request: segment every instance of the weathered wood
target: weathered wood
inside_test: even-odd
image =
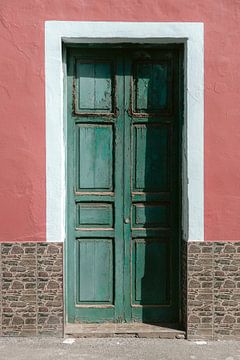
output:
[[[180,94],[181,88],[181,50],[178,46],[139,50],[133,47],[104,49],[94,49],[68,48],[68,147],[67,162],[68,166],[67,191],[68,206],[67,213],[68,224],[67,235],[67,310],[69,322],[121,322],[128,321],[159,322],[164,321],[175,322],[179,321],[179,250],[180,220],[179,213],[180,165],[179,148],[180,144],[181,102]]]

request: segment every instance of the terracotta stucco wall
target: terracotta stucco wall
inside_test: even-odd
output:
[[[46,206],[45,199],[45,125],[44,78],[44,20],[53,20],[150,21],[199,21],[205,23],[205,240],[240,240],[240,86],[240,48],[239,44],[240,30],[240,0],[234,0],[196,0],[192,2],[184,0],[150,0],[146,1],[138,0],[100,0],[50,0],[0,0],[0,135],[0,241],[45,241]]]

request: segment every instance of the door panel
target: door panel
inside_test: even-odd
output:
[[[77,227],[83,227],[89,228],[89,226],[94,227],[101,227],[112,228],[113,226],[113,204],[103,203],[93,203],[89,202],[89,203],[85,202],[87,203],[79,203],[77,207]]]
[[[132,257],[133,265],[133,287],[132,291],[133,295],[132,304],[150,305],[169,304],[169,291],[168,276],[166,276],[169,272],[169,264],[168,243],[160,240],[161,239],[150,239],[135,239]]]
[[[161,63],[157,63],[149,61],[144,62],[138,62],[135,67],[136,70],[134,74],[134,85],[135,113],[150,113],[157,112],[161,111],[167,107],[168,103],[169,94],[168,77],[168,64],[163,62]]]
[[[132,146],[133,150],[132,170],[133,176],[133,191],[146,191],[151,192],[162,191],[166,191],[169,185],[168,178],[168,170],[169,148],[168,144],[169,142],[169,129],[165,127],[157,126],[150,124],[135,125],[135,123],[132,128],[133,134],[133,142]]]
[[[122,110],[117,113],[116,108],[116,90],[119,90],[118,103],[121,108],[121,101],[123,81],[122,72],[122,61],[116,62],[114,53],[105,54],[95,50],[83,51],[73,48],[68,51],[68,151],[67,157],[68,167],[68,198],[67,261],[68,275],[67,294],[68,322],[89,322],[118,321],[123,318],[122,312],[123,295],[122,291],[123,275],[122,261],[123,257],[122,217],[123,207],[122,182],[122,165],[123,123],[119,120],[122,115]]]
[[[181,66],[181,47],[144,47],[122,46],[107,48],[81,48],[69,47],[68,52],[68,74],[67,91],[68,95],[67,156],[68,175],[67,180],[68,219],[67,236],[67,321],[72,322],[136,321],[153,322],[177,322],[179,317],[179,207],[180,159],[179,155],[181,114]]]
[[[132,208],[132,227],[135,228],[144,228],[148,229],[151,228],[168,227],[169,225],[169,204],[165,203],[133,203]]]
[[[130,251],[126,253],[132,266],[126,266],[126,273],[130,272],[130,280],[125,282],[125,294],[131,288],[130,292],[125,303],[125,312],[129,321],[159,322],[168,321],[178,321],[179,271],[179,217],[178,213],[179,205],[179,160],[178,156],[180,119],[180,96],[179,53],[174,50],[145,49],[140,52],[136,50],[131,51],[126,62],[126,82],[125,91],[126,97],[125,106],[128,110],[125,125],[125,141],[130,141],[125,153],[125,159],[129,158],[129,165],[125,166],[124,173],[125,183],[130,182],[130,186],[125,191],[125,204],[129,204],[131,211],[131,220],[129,225],[125,225],[125,239],[130,239],[130,243],[124,242]]]
[[[111,191],[113,187],[113,153],[113,130],[111,125],[85,125],[87,124],[78,126],[77,132],[78,132],[76,153],[76,167],[78,170],[77,174],[78,186],[78,190],[105,191]]]
[[[77,283],[78,285],[78,303],[107,303],[112,304],[113,300],[113,245],[112,239],[78,239],[78,272],[79,278]]]
[[[113,108],[115,104],[114,84],[115,82],[113,70],[113,62],[99,59],[100,60],[94,59],[77,59],[75,63],[75,81],[74,85],[76,90],[74,94],[75,98],[75,111],[77,115],[83,113],[83,115],[104,113],[108,114],[113,112]]]

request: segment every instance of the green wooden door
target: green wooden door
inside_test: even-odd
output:
[[[66,304],[68,322],[115,322],[132,321],[155,322],[179,322],[179,260],[180,154],[181,92],[181,47],[159,47],[153,48],[143,47],[120,47],[90,48],[72,47],[68,48],[67,67],[67,191]]]

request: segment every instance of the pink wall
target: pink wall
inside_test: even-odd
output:
[[[45,241],[45,139],[44,68],[44,20],[158,21],[200,21],[205,23],[205,236],[206,240],[240,240],[240,70],[240,48],[239,44],[240,32],[240,0],[195,0],[191,2],[187,0],[75,0],[0,0],[0,139],[0,241]]]

